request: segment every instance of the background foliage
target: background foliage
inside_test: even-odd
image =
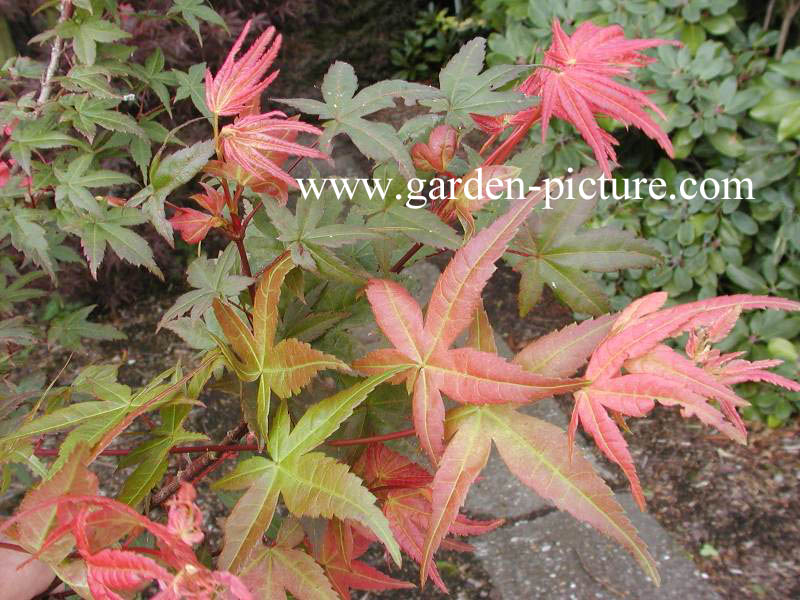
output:
[[[685,178],[752,178],[754,189],[753,200],[726,200],[722,197],[687,201],[650,198],[600,201],[593,226],[619,225],[654,242],[664,257],[660,266],[649,270],[631,269],[601,276],[613,306],[620,308],[643,293],[665,288],[673,299],[686,300],[733,292],[768,293],[797,299],[800,293],[800,49],[795,48],[798,32],[796,3],[725,0],[629,0],[557,0],[550,2],[519,0],[479,0],[469,5],[459,19],[446,23],[421,12],[418,29],[405,34],[403,55],[417,57],[418,69],[427,69],[428,54],[408,50],[413,45],[438,48],[454,29],[453,21],[464,27],[474,23],[488,29],[488,64],[514,64],[536,62],[550,42],[551,19],[621,25],[629,36],[681,39],[685,47],[662,46],[655,52],[659,60],[645,68],[638,81],[641,88],[654,91],[653,99],[668,115],[662,126],[668,131],[676,151],[675,160],[661,158],[657,146],[637,131],[625,132],[608,120],[606,126],[621,138],[617,178],[663,178],[668,184],[667,194],[678,194],[678,187]],[[787,359],[781,371],[790,376],[797,373],[800,327],[800,318],[771,314],[752,317],[739,324],[728,344],[730,349],[752,350],[754,356]],[[556,175],[595,162],[587,146],[569,125],[557,123],[548,136],[548,149],[542,161],[542,171]],[[800,395],[790,392],[768,393],[753,385],[746,394],[755,404],[745,414],[778,425],[800,410]],[[529,133],[532,145],[540,140],[539,126]]]

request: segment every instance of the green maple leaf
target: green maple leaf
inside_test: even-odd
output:
[[[208,117],[210,113],[206,105],[205,99],[204,77],[206,66],[206,62],[193,65],[185,72],[175,69],[172,71],[178,83],[178,87],[176,91],[175,98],[176,102],[186,98],[190,98],[195,107],[204,115]]]
[[[326,152],[330,152],[332,139],[339,134],[347,134],[359,150],[366,156],[380,162],[391,160],[396,161],[402,173],[409,178],[413,176],[414,170],[409,153],[392,125],[368,120],[363,117],[382,109],[395,107],[394,98],[403,98],[408,102],[423,98],[434,98],[440,95],[438,90],[429,86],[398,80],[385,80],[367,87],[356,93],[358,82],[352,66],[342,61],[337,61],[330,68],[324,78],[321,89],[324,102],[307,99],[276,99],[303,112],[316,115],[323,120],[324,132],[320,138],[320,148]]]
[[[89,150],[84,143],[60,131],[59,131],[52,118],[42,118],[35,121],[21,122],[13,131],[10,139],[9,150],[13,158],[18,161],[23,170],[27,173],[31,173],[31,152],[35,149],[53,149],[65,146],[77,146]]]
[[[366,379],[310,407],[292,429],[286,402],[281,403],[270,428],[268,448],[270,458],[258,456],[240,462],[232,473],[214,484],[215,489],[232,490],[246,489],[226,521],[224,546],[219,559],[219,566],[235,573],[247,570],[252,562],[258,562],[261,558],[247,559],[272,520],[280,495],[293,516],[300,516],[351,519],[371,529],[385,545],[396,562],[400,562],[399,548],[391,533],[388,522],[376,504],[376,499],[364,486],[362,481],[344,464],[313,450],[331,436],[376,386],[390,378],[397,371],[388,371],[383,374]]]
[[[51,324],[48,333],[48,344],[58,343],[68,349],[77,350],[81,349],[81,340],[85,339],[106,340],[117,340],[127,338],[124,334],[111,325],[94,323],[87,320],[88,315],[93,311],[96,305],[90,305],[77,310],[55,318]]]
[[[67,430],[68,434],[59,448],[59,457],[50,467],[50,473],[56,473],[76,446],[85,442],[91,447],[98,443],[108,432],[120,424],[127,414],[151,402],[148,409],[156,409],[172,401],[176,393],[168,393],[174,385],[163,382],[175,370],[169,370],[159,375],[135,394],[129,386],[117,382],[117,367],[113,365],[88,366],[81,371],[72,384],[73,397],[90,397],[91,399],[73,403],[33,419],[1,440],[4,446],[20,442],[31,438]]]
[[[249,423],[253,431],[257,432],[262,446],[267,438],[267,422],[272,392],[284,399],[298,392],[309,383],[316,373],[325,369],[337,369],[349,371],[349,367],[334,356],[320,352],[306,343],[294,338],[286,338],[276,343],[275,338],[278,322],[278,304],[282,284],[287,274],[294,266],[290,256],[286,254],[265,271],[259,283],[254,301],[252,330],[231,306],[214,297],[212,307],[228,343],[214,336],[229,365],[242,381],[258,381],[257,407],[254,422]]]
[[[129,133],[142,138],[146,138],[146,133],[131,116],[113,109],[122,101],[118,98],[93,98],[88,94],[70,94],[59,99],[59,103],[66,109],[61,119],[68,121],[91,142],[94,140],[97,125],[108,130]]]
[[[420,103],[430,108],[432,112],[444,112],[446,121],[454,126],[472,128],[474,125],[470,116],[471,113],[491,116],[518,112],[539,102],[537,98],[525,96],[517,90],[497,91],[500,87],[504,86],[528,71],[531,67],[519,65],[498,65],[481,72],[484,66],[486,39],[478,37],[465,44],[439,73],[440,95],[422,99]]]
[[[92,276],[96,278],[98,268],[103,260],[108,245],[119,257],[137,266],[144,266],[162,280],[163,275],[154,260],[151,248],[145,240],[128,227],[143,223],[146,219],[140,212],[129,208],[109,207],[97,203],[97,213],[79,214],[72,211],[62,210],[61,219],[64,229],[79,236]]]
[[[76,209],[81,209],[97,216],[102,216],[103,211],[94,196],[89,190],[95,188],[105,188],[135,182],[129,176],[113,171],[101,169],[92,169],[91,165],[94,160],[94,154],[84,154],[75,159],[70,161],[66,169],[54,167],[53,171],[58,182],[55,191],[55,200],[58,205],[65,200],[69,201]]]
[[[166,14],[180,14],[195,34],[201,47],[203,43],[199,28],[200,24],[199,21],[205,21],[214,25],[221,27],[227,31],[227,26],[224,20],[215,10],[210,7],[202,0],[174,0],[173,5]]]
[[[544,285],[550,286],[556,296],[576,312],[599,315],[610,311],[609,301],[598,282],[585,272],[609,272],[631,268],[641,268],[654,265],[662,257],[658,250],[629,232],[609,227],[577,231],[593,214],[598,197],[584,199],[577,192],[580,182],[587,178],[597,179],[600,171],[592,170],[583,172],[573,178],[575,193],[572,198],[561,198],[553,202],[552,209],[538,208],[522,227],[511,246],[515,253],[506,254],[504,258],[521,274],[519,297],[520,315],[524,316],[540,300]]]
[[[187,431],[183,428],[183,424],[191,409],[191,405],[177,404],[164,407],[160,410],[161,425],[149,431],[148,439],[140,444],[129,454],[119,459],[119,468],[136,465],[136,469],[127,477],[116,499],[132,506],[138,505],[162,479],[168,466],[169,451],[173,446],[208,440],[206,435]]]
[[[80,62],[87,65],[93,65],[96,59],[97,43],[110,43],[130,36],[131,35],[110,22],[94,16],[85,19],[80,23],[73,20],[65,21],[56,28],[56,32],[63,38],[72,39],[72,43],[75,54]]]
[[[392,165],[380,165],[373,171],[373,178],[387,193],[369,195],[363,187],[359,186],[353,198],[357,210],[365,215],[367,225],[373,229],[385,234],[372,242],[375,254],[384,271],[388,272],[396,252],[401,248],[405,253],[409,241],[433,246],[439,248],[455,249],[461,246],[462,240],[455,230],[426,208],[409,208],[408,203],[410,194],[407,182]]]
[[[238,269],[239,260],[235,245],[231,243],[216,259],[209,259],[204,256],[200,256],[191,263],[187,270],[187,281],[194,289],[179,296],[174,304],[164,314],[159,322],[158,328],[165,326],[168,322],[189,312],[192,320],[197,320],[210,309],[214,298],[226,299],[236,297],[252,283],[254,279],[233,273]]]
[[[340,203],[330,201],[333,192],[329,187],[318,198],[313,194],[298,197],[294,214],[274,201],[268,200],[264,203],[265,211],[278,232],[277,239],[285,244],[291,253],[292,259],[296,265],[313,272],[320,272],[342,281],[359,285],[363,284],[367,276],[359,266],[347,263],[333,252],[335,248],[365,240],[380,238],[382,233],[374,228],[364,226],[362,221],[351,219],[352,223],[337,223],[338,215],[331,212],[325,215],[326,207],[341,207]]]

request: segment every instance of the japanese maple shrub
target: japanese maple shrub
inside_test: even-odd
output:
[[[19,386],[0,398],[0,454],[7,480],[20,464],[40,479],[0,528],[16,547],[48,565],[81,598],[118,599],[149,589],[159,599],[255,598],[348,599],[352,590],[406,589],[431,581],[446,590],[433,558],[439,549],[470,550],[459,538],[489,532],[503,521],[474,521],[459,513],[469,489],[487,463],[493,444],[512,473],[538,494],[623,545],[657,585],[658,567],[612,492],[573,443],[579,425],[625,474],[641,509],[646,502],[621,426],[625,417],[644,417],[658,404],[675,407],[741,444],[747,440],[735,384],[760,380],[797,391],[800,385],[769,371],[781,361],[750,362],[715,349],[745,310],[799,311],[800,303],[781,298],[739,295],[670,306],[660,291],[638,299],[619,313],[596,316],[536,339],[510,360],[500,355],[480,294],[502,257],[522,271],[520,306],[533,311],[546,283],[577,311],[598,315],[607,302],[589,272],[648,267],[659,254],[644,241],[617,229],[585,229],[595,202],[577,197],[541,207],[544,191],[497,200],[478,181],[521,179],[526,187],[538,181],[541,149],[516,150],[534,123],[559,119],[574,125],[590,146],[601,168],[576,175],[574,183],[613,170],[616,141],[596,121],[601,114],[643,130],[671,154],[673,146],[646,111],[659,111],[645,94],[619,80],[651,60],[642,51],[668,41],[626,39],[619,28],[581,24],[569,36],[556,21],[543,65],[501,65],[484,70],[485,40],[467,42],[439,73],[439,88],[396,79],[360,89],[351,65],[336,61],[321,83],[322,99],[277,100],[319,120],[319,126],[261,105],[261,96],[278,74],[271,68],[282,38],[270,27],[247,48],[248,22],[219,70],[190,70],[191,80],[172,97],[158,57],[149,63],[146,80],[165,109],[187,97],[200,109],[212,138],[171,153],[165,148],[183,124],[170,131],[152,120],[161,148],[152,154],[145,128],[118,111],[114,87],[140,72],[109,67],[121,54],[119,13],[95,2],[63,2],[60,24],[42,38],[53,39],[54,66],[42,85],[65,85],[55,97],[24,95],[3,104],[9,141],[4,147],[2,217],[45,230],[31,219],[60,223],[79,238],[93,274],[108,245],[124,259],[158,270],[141,238],[129,228],[148,220],[171,242],[175,230],[187,243],[200,245],[213,229],[227,238],[228,246],[214,258],[200,254],[188,267],[189,290],[160,321],[198,351],[195,366],[171,366],[139,390],[119,382],[115,365],[86,366],[68,386],[54,383],[38,393]],[[332,192],[355,181],[320,177],[313,167],[300,195],[293,171],[304,158],[331,162],[332,138],[345,134],[376,165],[370,189],[359,185],[347,200]],[[188,430],[187,416],[200,409],[210,386],[239,398],[242,422],[219,441]],[[218,552],[206,545],[195,485],[228,461],[234,465],[211,485],[233,503]],[[450,257],[425,307],[410,293],[406,266],[439,253]],[[571,394],[575,405],[568,432],[523,412],[524,405],[556,394]],[[420,565],[419,582],[399,581],[363,559],[374,542],[398,565],[404,553]],[[89,467],[100,456],[115,456],[128,475],[112,500]],[[400,99],[429,109],[396,128],[367,117]],[[108,188],[135,181],[104,168],[111,155],[141,168],[140,190],[122,200]],[[13,246],[48,271],[56,238],[32,246],[3,224]],[[216,20],[203,3],[182,1],[174,4],[189,24]],[[433,183],[425,207],[416,207],[407,181],[420,175]],[[463,140],[476,127],[490,136],[479,152]],[[52,80],[63,52],[74,65],[60,83]],[[178,189],[194,179],[198,187],[185,206]],[[434,176],[452,186],[452,194],[438,194]],[[382,333],[378,342],[364,341],[364,330]],[[177,469],[172,457],[195,454]],[[110,155],[107,146],[117,132],[122,136]],[[322,193],[305,193],[312,182]]]

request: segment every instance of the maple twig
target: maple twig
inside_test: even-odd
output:
[[[182,482],[187,481],[192,481],[204,474],[207,468],[216,462],[221,458],[218,452],[208,452],[195,459],[186,470],[180,472],[169,482],[152,494],[150,506],[155,507],[161,505],[175,493],[178,491]],[[248,428],[246,422],[241,422],[238,426],[228,432],[221,442],[220,446],[225,446],[233,444],[243,437],[247,432]]]
[[[50,585],[44,591],[33,598],[32,600],[46,600],[52,597],[51,594],[53,594],[57,588],[65,584],[58,576],[54,576],[54,578]]]
[[[20,546],[12,543],[4,542],[0,542],[0,548],[1,548],[17,552],[26,554],[30,554],[29,552]]]
[[[50,60],[42,80],[42,85],[39,96],[37,100],[37,105],[43,105],[48,99],[51,91],[52,79],[55,74],[61,54],[63,46],[63,40],[60,35],[56,35],[51,48]],[[71,0],[61,0],[59,16],[57,26],[63,23],[69,18],[72,4]]]
[[[524,257],[531,257],[531,254],[516,250],[512,249],[507,249],[506,252],[510,254],[513,254],[518,255]]]
[[[173,454],[184,454],[210,452],[235,452],[258,451],[258,446],[254,444],[212,444],[208,445],[188,446],[176,446],[169,449],[168,453]],[[100,456],[126,456],[135,450],[135,448],[126,448],[124,449],[107,449],[100,453]],[[60,449],[54,448],[38,448],[33,453],[38,457],[53,457],[59,455]]]
[[[240,258],[243,274],[247,277],[252,278],[252,273],[249,261],[244,244],[243,237],[241,236],[236,236],[233,240],[237,248]],[[256,289],[255,281],[248,286],[248,289],[252,303],[255,301]]]
[[[263,201],[259,199],[248,214],[244,218],[241,223],[242,235],[244,235],[244,232],[257,211],[260,209],[263,204]]]
[[[366,444],[393,440],[415,435],[415,430],[412,428],[404,430],[391,433],[360,438],[337,440],[326,442],[326,445],[338,447]]]
[[[390,270],[391,273],[397,273],[401,272],[407,262],[423,247],[423,243],[416,243],[408,250],[404,256],[400,258],[397,262]]]
[[[286,171],[287,174],[291,174],[291,173],[299,164],[305,157],[303,156],[299,156]],[[309,148],[313,149],[317,147],[319,143],[317,139]]]

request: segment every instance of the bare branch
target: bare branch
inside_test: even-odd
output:
[[[52,80],[57,69],[63,47],[63,40],[60,36],[56,35],[51,50],[49,63],[42,80],[42,85],[37,102],[40,105],[44,104],[49,98],[51,90]],[[72,4],[71,0],[61,0],[60,13],[57,26],[66,21],[69,17],[71,12]]]
[[[226,454],[225,452],[209,452],[197,458],[193,461],[187,469],[179,471],[178,475],[152,495],[150,505],[151,508],[161,505],[175,493],[179,490],[180,484],[184,481],[193,481],[202,474],[212,465],[217,462],[223,460]],[[248,428],[246,423],[242,422],[235,428],[229,431],[220,444],[220,446],[225,446],[233,444],[243,437],[247,432]]]

